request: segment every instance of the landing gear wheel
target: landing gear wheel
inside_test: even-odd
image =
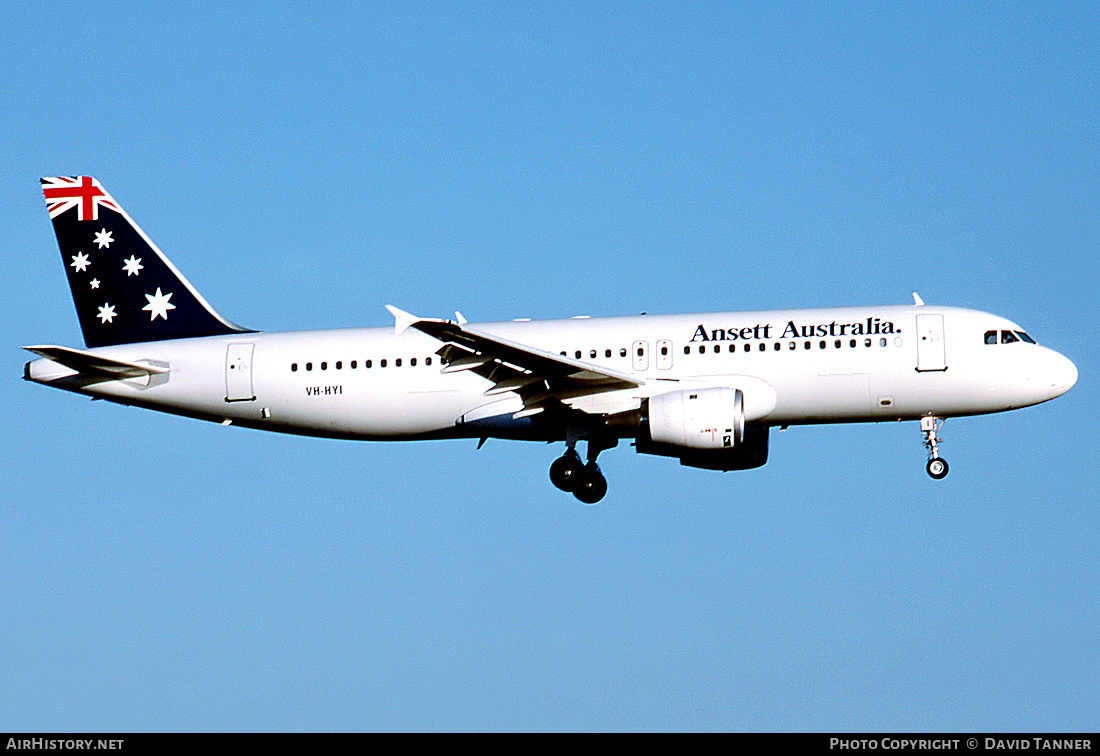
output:
[[[928,415],[921,418],[921,431],[925,438],[924,444],[929,452],[929,460],[926,467],[928,474],[934,479],[938,480],[944,478],[948,474],[949,468],[947,462],[939,456],[938,447],[941,440],[937,435],[946,419],[932,415]]]
[[[943,479],[949,473],[949,467],[947,462],[942,458],[937,457],[929,460],[926,467],[928,474],[934,479]]]
[[[552,483],[562,491],[573,492],[578,485],[578,481],[583,475],[585,468],[579,456],[573,449],[569,449],[564,455],[556,460],[550,467],[549,474]]]
[[[591,505],[597,503],[607,494],[607,482],[595,462],[589,462],[583,469],[581,475],[577,478],[575,488],[573,492],[575,497],[583,503]]]

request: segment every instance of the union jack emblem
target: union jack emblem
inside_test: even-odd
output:
[[[98,220],[98,209],[101,204],[117,211],[118,207],[95,178],[85,176],[79,177],[55,177],[42,179],[44,195],[47,202],[50,218],[54,218],[73,207],[78,207],[78,220]]]

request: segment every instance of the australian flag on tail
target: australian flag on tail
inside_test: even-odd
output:
[[[214,310],[93,177],[43,177],[41,183],[62,256],[86,345],[90,348],[119,344],[251,332],[227,321]]]

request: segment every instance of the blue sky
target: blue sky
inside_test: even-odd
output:
[[[7,12],[0,58],[0,158],[8,308],[0,323],[6,380],[0,380],[3,531],[0,545],[0,730],[1096,730],[1100,696],[1098,490],[1096,299],[1100,237],[1100,12],[1095,4],[459,3],[81,5],[18,4]],[[600,506],[584,508],[551,487],[545,474],[559,447],[496,441],[374,445],[269,435],[104,404],[20,381],[26,343],[83,345],[37,177],[94,174],[220,312],[240,324],[267,330],[391,324],[383,303],[438,317],[459,309],[471,320],[909,302],[913,289],[929,301],[1005,314],[1079,365],[1079,385],[1052,403],[1004,415],[948,421],[943,432],[951,476],[931,481],[916,423],[802,428],[774,434],[767,467],[729,475],[689,469],[621,447],[600,457],[612,489]]]

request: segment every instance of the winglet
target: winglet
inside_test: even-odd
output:
[[[914,301],[915,306],[921,307],[925,306],[925,302],[921,298],[915,291],[912,294]]]
[[[400,335],[411,326],[422,319],[391,305],[385,305],[385,307],[395,318],[395,334]]]

